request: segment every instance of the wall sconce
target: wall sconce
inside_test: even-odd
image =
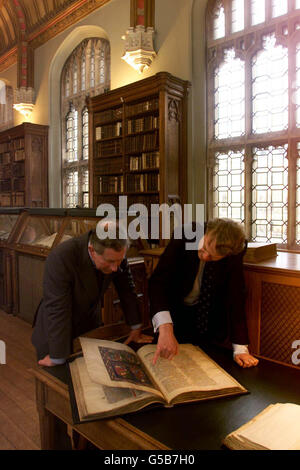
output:
[[[122,39],[125,40],[125,51],[122,57],[127,63],[140,73],[149,68],[152,62],[156,55],[153,47],[153,43],[154,27],[148,27],[146,28],[142,25],[138,25],[135,27],[131,27],[126,31],[126,35],[122,36]]]
[[[30,117],[34,107],[34,101],[35,93],[33,88],[29,87],[28,88],[24,87],[21,87],[15,90],[15,102],[13,106],[13,108],[17,110],[19,112],[25,117],[26,121],[30,120]]]

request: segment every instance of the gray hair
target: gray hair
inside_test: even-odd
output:
[[[245,247],[245,233],[242,225],[239,223],[230,219],[222,219],[217,218],[210,220],[207,224],[206,234],[208,234],[213,237],[216,241],[216,250],[220,255],[227,256],[239,254]]]
[[[106,248],[109,248],[119,252],[123,249],[128,247],[129,243],[126,231],[121,227],[117,221],[104,219],[97,223],[96,230],[93,230],[90,236],[89,242],[93,247],[97,254],[102,254]]]

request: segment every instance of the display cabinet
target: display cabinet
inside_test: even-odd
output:
[[[30,123],[24,123],[20,125],[6,130],[0,133],[0,207],[46,207],[48,204],[48,126],[44,126]]]
[[[10,247],[15,237],[17,229],[23,217],[21,214],[21,209],[10,209],[0,208],[0,308],[8,313],[11,313],[13,303],[12,298],[12,254]]]
[[[186,154],[186,130],[187,98],[190,82],[181,80],[165,72],[161,72],[156,75],[92,98],[88,100],[90,145],[91,152],[89,160],[90,170],[90,206],[95,208],[101,203],[109,203],[118,208],[120,195],[127,196],[128,207],[135,202],[145,204],[149,215],[151,204],[186,202],[187,167]]]
[[[43,279],[44,267],[47,256],[53,248],[64,241],[81,235],[96,227],[100,217],[96,217],[96,209],[34,209],[26,209],[20,216],[14,234],[14,238],[9,246],[11,264],[10,275],[11,288],[13,300],[12,313],[31,323],[43,293]],[[136,285],[136,291],[139,299],[144,325],[148,324],[148,306],[144,262],[144,258],[138,256],[138,246],[134,242],[127,253],[132,272]],[[123,315],[117,293],[112,284],[105,294],[101,313],[104,324],[124,322]]]
[[[62,209],[30,209],[25,210],[23,218],[17,229],[14,240],[11,244],[13,299],[13,313],[27,321],[32,323],[36,309],[42,297],[44,264],[47,257],[51,250],[57,243],[59,235],[66,218],[66,210]]]

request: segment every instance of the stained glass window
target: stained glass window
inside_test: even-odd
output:
[[[110,88],[110,46],[107,40],[100,38],[89,38],[82,41],[71,54],[63,67],[61,81],[61,106],[63,119],[62,128],[62,157],[63,201],[64,207],[89,207],[89,197],[88,184],[89,132],[88,111],[86,105],[86,97],[98,95]]]
[[[288,128],[288,49],[276,44],[275,34],[263,37],[263,50],[255,55],[252,61],[252,87],[253,103],[252,107],[253,119],[253,132],[258,133],[262,133],[282,130]]]
[[[256,25],[264,22],[265,20],[265,0],[251,0],[251,23],[252,25]]]
[[[227,217],[244,222],[246,233],[253,242],[276,242],[280,248],[300,251],[300,32],[300,20],[297,15],[300,8],[300,0],[223,0],[208,0],[207,19],[208,26],[207,57],[207,104],[208,121],[207,126],[208,158],[208,217]]]
[[[214,39],[218,39],[225,36],[225,16],[224,7],[221,1],[217,2],[216,3],[216,7],[214,13]]]
[[[244,62],[235,57],[234,49],[225,51],[225,59],[223,64],[215,71],[215,138],[220,139],[243,135],[245,131],[245,75]]]
[[[255,242],[273,242],[282,244],[287,242],[287,214],[288,192],[288,170],[287,149],[287,145],[275,147],[271,146],[267,148],[253,148],[253,155],[252,199],[252,237]]]
[[[85,107],[82,114],[82,143],[83,147],[82,154],[84,160],[87,160],[89,155],[89,143],[88,124],[88,109]]]
[[[288,1],[286,0],[272,0],[272,17],[277,17],[286,14],[288,9]]]
[[[232,0],[232,32],[234,33],[238,31],[241,31],[244,27],[244,0]]]
[[[229,151],[225,153],[217,152],[215,155],[216,164],[214,170],[213,190],[214,200],[214,217],[223,218],[230,218],[240,222],[244,222],[244,153],[237,151]]]
[[[296,244],[300,245],[300,143],[298,143],[298,155],[296,169],[297,173],[296,178]]]
[[[68,171],[65,177],[65,189],[66,207],[76,207],[76,205],[78,205],[78,171],[71,170],[69,171]]]

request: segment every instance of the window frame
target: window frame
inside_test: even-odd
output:
[[[232,0],[208,0],[206,13],[207,61],[207,111],[208,115],[207,134],[207,164],[208,198],[207,217],[211,219],[214,215],[214,178],[215,156],[216,152],[226,152],[244,149],[244,164],[245,168],[244,185],[244,222],[247,239],[252,240],[252,164],[253,160],[252,149],[256,147],[274,146],[288,144],[287,156],[288,162],[288,211],[287,244],[278,244],[278,248],[290,251],[300,251],[300,241],[296,242],[296,226],[300,223],[296,221],[297,202],[297,165],[299,166],[299,151],[296,146],[300,141],[300,127],[296,127],[296,106],[292,98],[294,91],[293,84],[296,78],[296,48],[300,41],[300,29],[296,29],[296,24],[300,24],[300,9],[293,9],[296,5],[295,0],[288,0],[288,13],[275,18],[271,17],[271,10],[272,0],[266,0],[265,15],[265,22],[252,26],[250,24],[250,0],[244,0],[244,29],[231,34],[231,8]],[[274,32],[277,39],[276,43],[288,48],[289,74],[288,92],[289,98],[288,118],[289,122],[287,130],[264,133],[252,133],[252,99],[251,95],[252,85],[251,60],[253,56],[262,50],[262,37]],[[214,135],[215,117],[214,83],[215,69],[224,61],[224,50],[232,48],[235,50],[236,56],[245,61],[245,135],[223,139],[215,139]],[[225,14],[225,37],[213,39],[215,6],[223,3]],[[286,27],[288,28],[288,36],[283,32]]]
[[[62,138],[61,159],[62,163],[61,175],[63,202],[63,207],[90,207],[86,202],[86,191],[84,188],[86,171],[89,171],[89,159],[84,158],[85,153],[83,148],[85,148],[83,138],[85,122],[84,121],[84,113],[87,108],[86,101],[88,97],[92,97],[107,92],[110,88],[110,44],[108,40],[100,37],[90,37],[82,40],[75,48],[64,63],[61,74],[61,126]],[[78,112],[77,146],[78,160],[67,161],[67,124],[68,116],[72,109]],[[68,195],[67,191],[68,183],[68,175],[75,171],[78,171],[78,187],[77,203],[71,206],[67,204]],[[91,59],[92,51],[94,51],[94,86],[91,87]],[[77,71],[76,76],[76,89],[74,93],[73,72],[75,67]],[[83,56],[85,60],[85,65],[83,65]],[[83,69],[86,75],[83,78]],[[102,72],[104,68],[104,73],[102,78]]]

